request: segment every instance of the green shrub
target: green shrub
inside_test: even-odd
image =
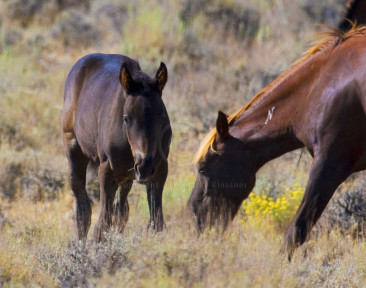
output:
[[[52,30],[51,36],[56,40],[62,43],[65,47],[80,48],[78,49],[85,48],[91,46],[95,47],[99,44],[101,39],[102,35],[99,29],[96,25],[81,13],[77,11],[70,11],[63,14],[59,23],[55,24]]]
[[[315,235],[328,234],[333,230],[337,230],[344,235],[350,235],[354,238],[364,239],[366,235],[366,195],[365,191],[361,189],[357,189],[357,190],[342,192],[332,198],[314,230]]]

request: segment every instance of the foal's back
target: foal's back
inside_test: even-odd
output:
[[[84,153],[90,159],[98,162],[98,143],[95,143],[101,131],[105,131],[103,128],[111,119],[114,114],[122,115],[125,99],[122,95],[123,91],[119,78],[120,70],[123,63],[125,63],[132,74],[140,70],[139,64],[135,61],[123,55],[113,54],[101,54],[97,53],[85,56],[76,63],[71,70],[67,78],[65,86],[63,115],[62,116],[62,127],[65,137],[70,139],[76,137]],[[116,123],[121,127],[123,123]]]

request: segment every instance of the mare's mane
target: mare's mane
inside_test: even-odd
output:
[[[354,14],[355,14],[359,8],[360,1],[365,1],[363,0],[348,0],[346,4],[345,5],[345,10],[344,14],[343,19],[339,25],[337,27],[344,31],[349,30],[349,29],[354,27],[354,23],[358,24],[357,23],[357,21],[360,19],[356,19]]]
[[[320,33],[318,35],[319,40],[299,59],[287,70],[284,72],[275,80],[270,84],[264,88],[257,94],[244,106],[228,117],[228,121],[229,125],[232,124],[237,117],[250,108],[254,102],[265,95],[270,91],[281,83],[295,71],[302,67],[306,62],[319,53],[325,51],[329,48],[332,49],[352,37],[361,35],[366,36],[366,26],[360,26],[356,27],[355,24],[352,24],[352,29],[347,32],[344,32],[338,29],[332,27],[328,27],[329,31]],[[211,148],[214,152],[213,145],[217,132],[215,127],[207,135],[202,142],[202,143],[194,158],[193,162],[198,164]]]

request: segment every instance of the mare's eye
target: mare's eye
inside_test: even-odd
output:
[[[200,174],[204,174],[208,171],[204,168],[200,168],[199,171]]]
[[[129,122],[129,119],[127,115],[124,115],[123,118],[124,123],[129,124],[130,120]]]

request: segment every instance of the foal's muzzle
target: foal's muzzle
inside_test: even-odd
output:
[[[151,155],[149,155],[144,158],[139,154],[136,154],[135,159],[134,169],[137,182],[138,181],[146,181],[154,172],[154,170],[153,159]]]

